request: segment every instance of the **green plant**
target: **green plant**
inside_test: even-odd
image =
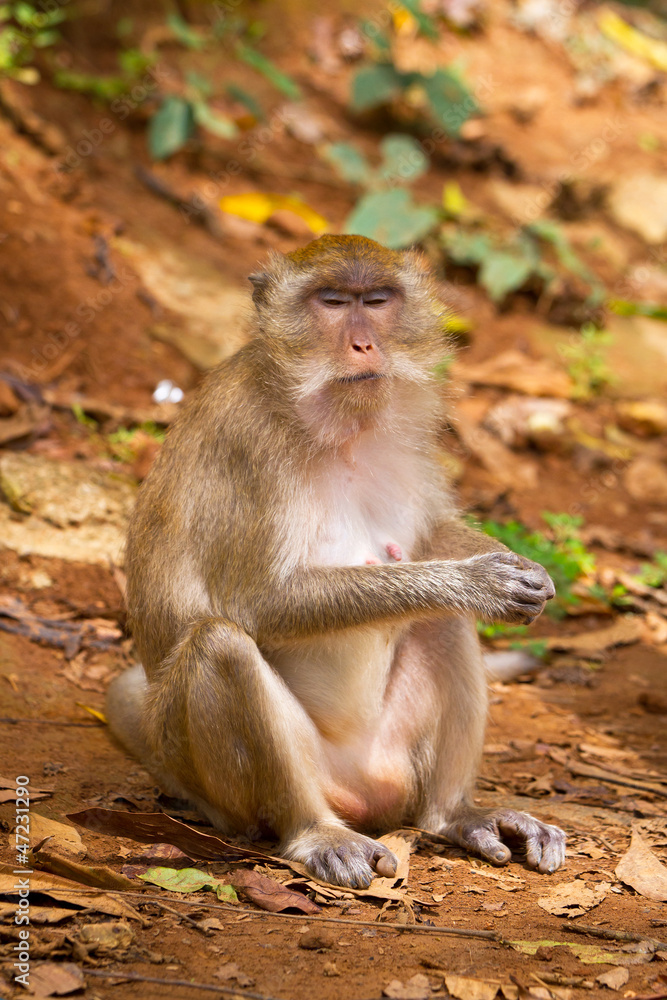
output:
[[[598,328],[592,323],[587,323],[581,328],[580,337],[572,340],[567,344],[559,345],[558,351],[567,363],[568,371],[574,383],[574,396],[580,399],[587,399],[597,394],[613,381],[613,376],[608,367],[606,359],[607,349],[612,340],[611,334]]]
[[[667,583],[667,552],[658,551],[655,554],[653,561],[649,563],[642,564],[639,575],[637,573],[637,579],[644,585],[656,588],[666,587]]]
[[[136,458],[138,448],[144,443],[147,437],[152,438],[160,443],[164,442],[166,431],[151,421],[147,421],[132,428],[122,427],[106,437],[106,444],[111,454],[116,460],[130,465]]]
[[[477,268],[477,280],[495,302],[501,303],[507,295],[526,286],[531,282],[536,282],[547,291],[554,286],[565,270],[578,278],[587,286],[587,303],[597,306],[602,300],[601,286],[596,276],[589,271],[573,250],[565,236],[555,223],[545,221],[524,226],[508,236],[502,236],[481,230],[477,219],[473,219],[467,227],[463,216],[454,223],[443,226],[441,238],[447,257],[455,263]],[[545,249],[553,248],[554,263],[545,261]]]
[[[453,67],[439,68],[431,74],[424,74],[418,71],[404,72],[397,68],[392,57],[392,34],[378,30],[370,21],[361,23],[362,34],[372,42],[372,59],[358,70],[353,79],[350,104],[353,111],[362,112],[401,101],[406,109],[420,106],[430,122],[439,125],[448,136],[457,137],[463,124],[480,109],[458,70]],[[401,6],[415,20],[419,33],[431,40],[438,40],[438,30],[432,18],[422,11],[419,0],[409,0]]]
[[[66,19],[67,13],[61,9],[50,11],[39,10],[35,5],[20,0],[19,2],[0,4],[0,77],[9,77],[25,84],[34,84],[39,81],[40,75],[36,67],[31,65],[38,50],[52,46],[60,37],[55,27]]]
[[[492,521],[482,522],[482,529],[492,537],[496,538],[516,553],[543,565],[552,578],[556,588],[556,598],[547,605],[547,612],[554,617],[562,617],[568,606],[576,603],[578,599],[571,591],[574,582],[593,573],[595,569],[595,559],[582,542],[579,531],[583,520],[563,513],[557,514],[543,511],[542,518],[551,530],[551,537],[539,531],[531,531],[519,522],[513,521],[503,524]]]
[[[379,148],[381,158],[378,166],[373,166],[357,147],[348,143],[337,143],[324,146],[323,155],[346,181],[366,189],[345,222],[344,232],[367,236],[395,249],[400,249],[419,241],[435,227],[440,217],[440,211],[432,206],[416,204],[406,187],[425,173],[429,167],[429,160],[418,141],[406,134],[389,134],[383,138]]]

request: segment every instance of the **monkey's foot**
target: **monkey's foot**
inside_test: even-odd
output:
[[[296,836],[286,847],[284,853],[287,858],[301,862],[318,878],[339,886],[362,889],[367,888],[375,875],[390,876],[395,874],[398,862],[394,854],[381,843],[340,825],[319,822]]]
[[[494,865],[504,865],[510,860],[512,852],[505,842],[524,848],[528,865],[541,873],[554,873],[562,864],[565,857],[565,834],[559,827],[546,824],[525,813],[507,809],[492,811],[468,809],[461,813],[439,832],[453,843],[477,854]]]

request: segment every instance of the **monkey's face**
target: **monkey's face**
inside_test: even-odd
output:
[[[432,370],[446,350],[442,306],[437,299],[434,281],[425,260],[418,253],[392,251],[360,236],[326,236],[289,255],[272,254],[266,269],[251,276],[258,315],[258,333],[270,362],[279,373],[277,380],[312,427],[343,420],[370,417],[387,408],[392,399],[432,380]]]
[[[349,409],[371,410],[383,404],[386,398],[392,373],[390,343],[400,318],[404,298],[397,289],[390,286],[368,287],[342,283],[337,287],[317,288],[307,299],[306,308],[312,319],[314,353],[325,366],[329,390],[338,401]]]

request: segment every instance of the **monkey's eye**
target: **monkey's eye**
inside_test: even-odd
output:
[[[351,300],[351,296],[339,291],[326,289],[320,292],[319,297],[320,301],[326,306],[334,308],[347,305]]]
[[[389,289],[375,289],[362,295],[363,306],[376,307],[386,304],[392,296],[392,291]]]

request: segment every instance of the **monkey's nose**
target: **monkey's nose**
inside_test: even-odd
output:
[[[352,346],[353,350],[360,353],[367,354],[374,350],[374,346],[372,342],[364,339],[365,340],[356,340],[352,342]]]

